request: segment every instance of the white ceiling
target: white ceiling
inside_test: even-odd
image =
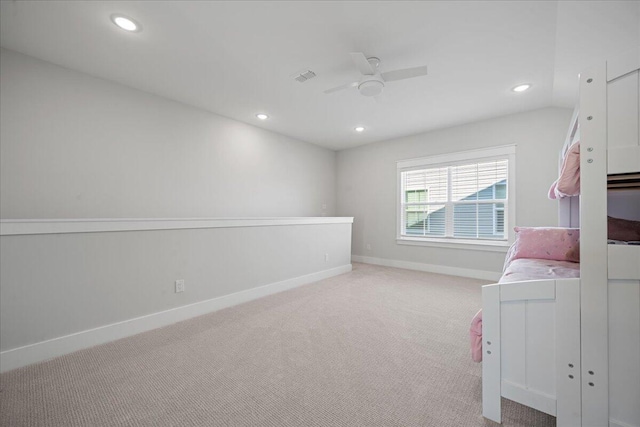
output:
[[[502,115],[554,105],[572,107],[577,93],[577,75],[583,68],[610,55],[640,45],[640,2],[462,1],[397,2],[333,1],[294,2],[112,1],[13,1],[0,2],[0,42],[3,47],[198,107],[231,118],[329,148],[340,149]],[[428,77],[388,83],[379,103],[352,90],[325,95],[322,90],[359,79],[350,57],[352,50],[381,58],[381,71],[428,64]],[[140,21],[144,31],[129,34],[112,25],[109,16],[119,12]],[[291,79],[292,74],[303,69],[312,69],[318,77],[301,84]],[[513,86],[523,82],[533,83],[532,89],[519,95],[509,91]],[[272,117],[263,123],[254,118],[257,112],[265,112]],[[352,131],[356,124],[367,127],[361,135]]]

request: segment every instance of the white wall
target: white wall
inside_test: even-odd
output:
[[[333,216],[335,212],[335,152],[140,91],[3,49],[0,53],[0,218],[5,219],[263,217]],[[351,223],[323,224],[307,225],[13,236],[4,234],[0,239],[0,370],[9,369],[117,338],[349,270]],[[186,279],[186,292],[174,294],[174,280]]]
[[[196,217],[317,216],[335,214],[335,152],[124,86],[64,68],[2,48],[0,55],[0,216],[4,219],[51,218],[151,218]]]
[[[501,145],[517,144],[516,163],[516,225],[535,226],[557,226],[557,202],[547,199],[548,188],[557,176],[558,154],[567,132],[572,111],[568,109],[547,108],[398,139],[381,142],[338,152],[337,175],[337,202],[339,216],[354,216],[352,250],[355,255],[385,261],[391,260],[403,262],[394,265],[413,263],[436,265],[451,273],[457,268],[460,273],[481,271],[500,272],[504,261],[504,252],[489,252],[483,251],[410,246],[396,244],[397,195],[396,180],[396,161],[433,155]]]
[[[578,97],[577,75],[599,63],[636,48],[640,45],[640,1],[618,1],[609,0],[605,1],[557,1],[557,24],[555,32],[555,51],[553,88],[553,105],[560,107],[573,107]]]
[[[247,226],[195,229],[16,235],[0,235],[0,371],[13,368],[139,332],[324,278],[350,271],[351,218],[308,218],[303,225],[292,219],[286,224]],[[185,279],[186,291],[174,293],[176,279]]]

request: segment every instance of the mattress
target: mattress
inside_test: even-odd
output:
[[[575,262],[538,259],[519,258],[511,261],[506,267],[499,283],[505,283],[530,280],[569,278],[576,278],[580,277],[580,264]]]

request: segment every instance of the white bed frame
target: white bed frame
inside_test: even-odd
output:
[[[560,226],[581,226],[581,277],[577,279],[537,280],[483,286],[483,416],[501,423],[501,396],[556,416],[558,426],[640,427],[640,246],[607,245],[607,175],[640,173],[640,49],[598,65],[580,75],[580,101],[572,120],[563,153],[579,131],[581,147],[581,194],[578,207],[577,197],[560,201],[559,216]],[[635,218],[640,221],[640,189],[627,192]]]

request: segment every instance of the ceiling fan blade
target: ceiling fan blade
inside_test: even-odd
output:
[[[387,82],[412,78],[427,75],[427,66],[421,66],[419,67],[409,68],[397,70],[381,73],[381,77]]]
[[[355,87],[358,85],[358,82],[353,82],[347,84],[332,88],[324,91],[325,94],[328,94],[342,90]]]
[[[360,52],[351,52],[351,56],[354,63],[362,75],[374,75],[376,71],[375,69],[369,62],[364,54]]]

